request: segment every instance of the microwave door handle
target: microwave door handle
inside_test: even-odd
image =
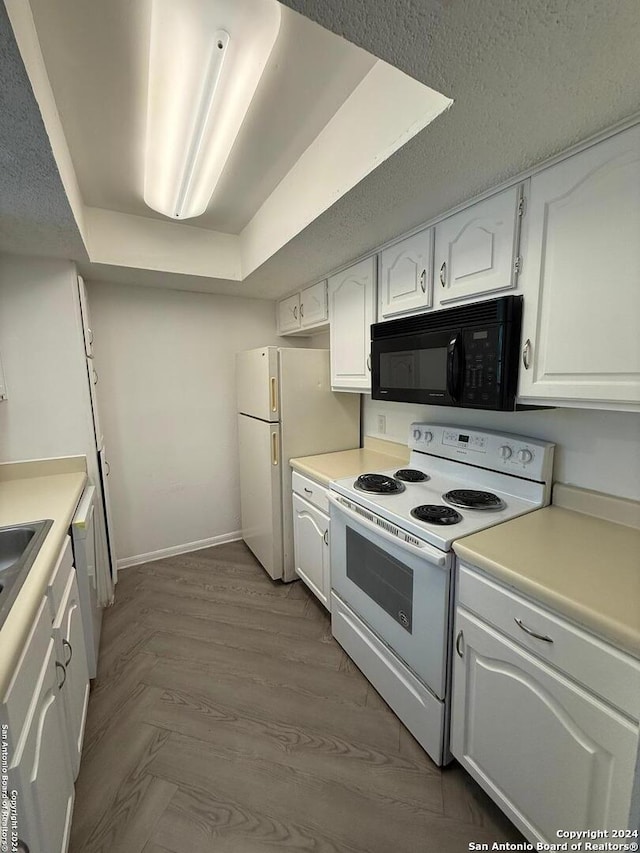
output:
[[[461,369],[460,350],[460,336],[457,332],[451,339],[447,347],[447,378],[446,376],[447,391],[453,402],[457,403],[459,398]]]

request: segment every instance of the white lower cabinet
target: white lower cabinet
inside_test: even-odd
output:
[[[89,678],[77,583],[74,569],[69,573],[63,600],[53,626],[57,657],[63,662],[66,675],[61,693],[64,701],[66,730],[73,775],[76,779],[79,771],[83,737],[89,698]]]
[[[89,694],[89,681],[76,578],[71,558],[70,541],[67,537],[54,568],[46,594],[42,599],[21,655],[0,705],[0,719],[5,726],[9,751],[9,786],[17,792],[18,848],[33,853],[67,853],[74,799],[74,780],[78,772]]]
[[[490,626],[460,604],[456,613],[453,674],[454,679],[451,734],[451,752],[489,794],[531,842],[557,843],[559,829],[625,829],[628,823],[638,740],[638,724],[605,703],[590,691]],[[547,650],[552,640],[538,640]]]
[[[331,609],[330,593],[331,589],[330,563],[330,519],[327,510],[326,489],[313,481],[294,472],[293,477],[293,509],[295,570],[297,574],[328,610]]]
[[[31,634],[4,699],[3,715],[8,721],[10,743],[13,747],[10,760],[10,786],[17,791],[17,831],[23,846],[32,853],[65,853],[68,847],[74,798],[74,789],[67,737],[63,695],[65,672],[64,665],[57,659],[47,601],[43,598]],[[20,712],[26,712],[22,722],[16,718]]]

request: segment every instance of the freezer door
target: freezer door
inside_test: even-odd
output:
[[[237,394],[237,412],[274,423],[280,420],[279,396],[278,391],[278,347],[265,347],[236,354]]]
[[[240,466],[241,516],[242,538],[273,580],[282,578],[283,567],[281,467],[280,424],[270,423],[241,414],[238,417],[238,426]]]

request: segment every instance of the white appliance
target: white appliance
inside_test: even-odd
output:
[[[294,566],[291,469],[288,462],[291,458],[358,447],[360,442],[359,421],[360,395],[331,393],[329,350],[267,347],[236,354],[241,504],[241,523],[243,539],[270,576],[288,582],[296,579]]]
[[[332,598],[332,633],[438,766],[451,760],[448,744],[452,632],[454,540],[549,504],[554,445],[523,437],[442,425],[412,424],[409,443],[412,453],[407,467],[332,482],[330,488]]]
[[[88,485],[81,498],[71,525],[72,542],[80,605],[88,668],[90,678],[94,678],[97,673],[98,654],[102,620],[102,610],[99,603],[97,584],[97,554],[95,534],[95,518],[96,490],[93,485]]]

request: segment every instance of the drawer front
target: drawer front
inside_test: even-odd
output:
[[[328,489],[309,478],[294,471],[292,475],[292,483],[293,491],[315,506],[328,514],[329,512]]]
[[[70,574],[73,572],[73,559],[71,541],[70,537],[67,536],[56,565],[52,573],[50,581],[47,590],[47,596],[50,604],[51,622],[53,623],[56,618],[64,597],[65,590],[68,583]]]
[[[462,562],[459,566],[458,591],[458,602],[515,641],[600,696],[636,721],[640,715],[640,662],[625,653],[517,594],[487,578]],[[533,632],[546,640],[533,636],[529,632]]]

